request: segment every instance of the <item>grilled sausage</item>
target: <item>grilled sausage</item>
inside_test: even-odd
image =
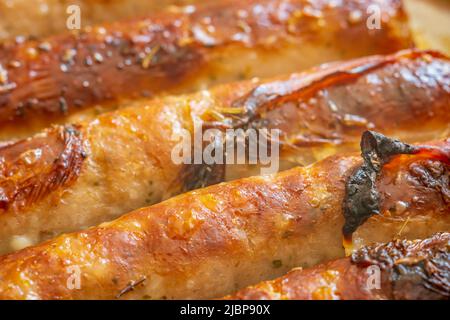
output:
[[[41,40],[16,41],[3,44],[0,48],[0,120],[4,139],[13,138],[47,126],[51,122],[62,121],[61,116],[100,104],[96,111],[117,107],[117,101],[152,95],[161,92],[181,93],[197,90],[211,85],[254,76],[263,77],[298,71],[324,62],[374,54],[390,53],[411,46],[411,40],[400,0],[354,0],[342,2],[327,0],[316,1],[296,0],[224,0],[186,12],[179,9],[152,15],[146,18],[90,28],[73,34],[64,34]],[[385,9],[380,29],[369,30],[366,25],[368,6],[377,4]]]
[[[224,298],[238,300],[266,300],[270,299],[281,300],[377,300],[381,299],[398,300],[448,300],[450,296],[450,233],[439,233],[428,239],[411,241],[397,240],[384,244],[380,244],[362,248],[349,258],[337,260],[306,270],[294,269],[284,276],[275,280],[261,283],[242,290],[235,294]]]
[[[221,297],[248,285],[284,274],[294,267],[303,267],[344,256],[342,241],[343,216],[342,204],[346,196],[346,182],[362,164],[361,156],[355,155],[330,157],[311,166],[296,168],[274,175],[247,178],[186,193],[153,206],[132,212],[118,219],[81,232],[63,235],[40,245],[0,257],[0,299],[108,299],[119,298],[188,299]],[[380,214],[370,218],[356,230],[353,236],[355,248],[375,241],[386,242],[395,237],[409,239],[424,238],[450,229],[450,140],[422,146],[434,152],[395,156],[385,165],[376,183],[380,198]]]
[[[81,26],[87,26],[107,22],[111,22],[119,19],[130,18],[147,14],[163,9],[170,5],[187,5],[196,3],[203,3],[209,0],[203,0],[199,1],[193,0],[148,0],[144,1],[140,0],[63,0],[0,0],[0,40],[6,39],[18,36],[37,37],[41,37],[59,33],[67,29],[66,23],[70,15],[74,12],[68,7],[74,5],[79,6],[81,15]]]
[[[260,129],[280,129],[280,170],[299,165],[308,165],[336,152],[357,150],[361,133],[370,128],[411,142],[448,137],[449,111],[449,64],[446,58],[431,52],[411,52],[407,51],[391,56],[378,56],[322,67],[313,71],[259,84],[252,82],[229,84],[191,95],[170,97],[138,103],[122,110],[99,116],[93,121],[65,127],[57,126],[26,140],[0,147],[0,252],[6,252],[37,243],[64,232],[74,231],[113,219],[124,213],[162,200],[185,191],[262,172],[259,165],[235,165],[177,164],[172,153],[180,143],[176,135],[184,130],[193,135],[194,121],[203,121],[204,125],[223,130],[227,128]]]

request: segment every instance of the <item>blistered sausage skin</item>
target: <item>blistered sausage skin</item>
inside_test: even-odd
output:
[[[450,296],[450,233],[439,233],[427,239],[411,241],[401,240],[395,240],[385,244],[381,244],[365,247],[354,253],[351,257],[330,262],[305,270],[299,268],[291,271],[283,277],[247,288],[225,298],[235,300],[381,300],[448,300]]]
[[[408,51],[389,56],[378,56],[322,67],[309,72],[263,83],[247,82],[223,85],[209,91],[139,102],[129,108],[98,116],[95,120],[63,127],[57,126],[28,139],[0,147],[0,252],[5,253],[38,243],[64,232],[75,231],[113,219],[129,211],[158,202],[179,193],[223,181],[261,173],[259,165],[203,165],[177,164],[171,153],[180,142],[178,134],[184,130],[193,135],[193,122],[203,121],[206,125],[222,129],[236,126],[242,128],[275,128],[281,130],[280,169],[286,169],[298,165],[308,165],[336,152],[358,150],[361,133],[367,129],[373,129],[409,142],[447,137],[449,122],[449,64],[447,58],[432,52],[412,52]]]
[[[147,18],[94,27],[74,34],[64,34],[40,40],[16,41],[6,43],[0,47],[0,117],[3,139],[14,138],[47,126],[51,122],[64,121],[64,116],[100,104],[96,111],[117,107],[118,100],[132,99],[166,92],[183,93],[204,88],[214,84],[256,77],[267,77],[298,71],[324,62],[376,54],[384,54],[411,47],[411,42],[401,1],[397,0],[332,1],[328,0],[313,1],[299,0],[224,0],[184,10],[178,9],[152,15]],[[369,30],[366,25],[368,6],[374,4],[386,8],[381,29]]]
[[[67,9],[71,6],[75,5],[79,6],[81,15],[81,25],[83,27],[101,23],[114,21],[119,19],[128,18],[145,15],[165,8],[170,5],[188,5],[198,3],[204,3],[209,0],[148,0],[144,1],[140,0],[110,0],[106,1],[102,0],[0,0],[0,40],[6,39],[18,36],[37,37],[41,37],[60,33],[67,29],[67,21],[70,15],[74,11]]]
[[[282,275],[294,267],[306,267],[344,256],[342,229],[344,222],[342,209],[346,183],[363,161],[359,155],[332,156],[311,166],[295,168],[278,174],[247,178],[192,191],[152,206],[129,213],[118,219],[81,232],[63,235],[42,244],[0,257],[0,298],[7,299],[188,299],[220,297],[252,284]],[[387,242],[395,238],[415,239],[428,237],[435,233],[450,230],[450,193],[448,181],[450,172],[450,140],[425,145],[442,154],[442,159],[420,155],[404,155],[393,157],[388,165],[384,166],[376,187],[381,196],[380,214],[367,220],[353,235],[356,248],[376,241]],[[73,290],[75,272],[79,289]]]

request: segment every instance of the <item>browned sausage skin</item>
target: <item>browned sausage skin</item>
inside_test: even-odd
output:
[[[23,130],[27,132],[48,125],[49,121],[58,121],[58,117],[97,104],[104,104],[104,108],[114,107],[117,99],[131,99],[163,92],[179,93],[204,88],[213,84],[257,76],[270,76],[297,71],[328,61],[351,58],[373,54],[385,54],[412,46],[401,1],[397,0],[332,1],[324,0],[310,2],[305,0],[224,0],[184,10],[177,8],[142,19],[89,28],[78,33],[61,35],[40,40],[19,40],[3,44],[0,48],[0,117],[1,124],[16,119],[28,120]],[[367,7],[377,3],[384,9],[381,29],[369,30],[366,25]],[[12,137],[20,135],[19,122],[8,125]],[[358,13],[357,19],[351,17],[354,12]]]
[[[332,156],[309,167],[297,168],[271,176],[254,177],[220,184],[181,195],[153,206],[132,212],[116,220],[87,230],[58,237],[43,244],[0,257],[0,298],[9,299],[39,298],[43,299],[184,298],[210,298],[219,297],[251,284],[282,275],[294,267],[306,267],[331,259],[343,257],[342,230],[344,223],[342,208],[347,180],[363,162],[358,155]],[[387,242],[394,238],[416,239],[430,236],[434,233],[446,231],[450,228],[450,208],[448,179],[450,171],[450,140],[424,145],[434,148],[447,158],[443,161],[422,155],[397,155],[383,169],[376,186],[381,195],[380,214],[370,218],[353,233],[355,248],[377,241]],[[81,282],[80,289],[72,290],[66,285],[73,269],[77,267]],[[403,206],[392,206],[400,202],[407,204]],[[132,291],[123,288],[134,287]]]
[[[398,300],[448,300],[450,296],[450,263],[450,233],[439,233],[427,239],[411,241],[401,240],[395,240],[385,244],[379,244],[361,248],[349,258],[332,261],[307,270],[294,269],[283,277],[247,288],[224,298],[235,300],[336,300],[377,300],[381,299]]]
[[[369,129],[375,129],[407,141],[424,141],[447,137],[450,131],[450,65],[447,57],[436,52],[428,51],[407,51],[388,56],[375,56],[338,63],[324,65],[310,72],[291,76],[288,80],[272,81],[259,85],[248,94],[232,102],[233,107],[242,108],[245,112],[235,125],[251,128],[263,127],[281,130],[283,159],[306,165],[324,157],[347,149],[352,151],[359,141],[361,133]],[[416,129],[419,124],[416,119],[420,119],[420,132]],[[311,152],[301,152],[306,148]]]
[[[73,126],[54,127],[43,135],[38,135],[32,139],[24,140],[1,148],[1,173],[2,179],[0,183],[1,191],[0,207],[2,211],[14,210],[19,211],[46,197],[50,193],[68,184],[78,178],[83,161],[86,156],[80,132]],[[13,182],[8,178],[21,176]]]
[[[75,12],[70,7],[74,5],[79,6],[81,15],[81,24],[83,27],[120,19],[129,18],[145,15],[161,10],[171,5],[188,5],[198,3],[214,2],[218,0],[105,0],[0,0],[0,40],[6,39],[18,36],[39,37],[60,33],[64,30],[67,30],[67,22],[69,15]]]
[[[337,152],[357,150],[361,133],[368,128],[411,142],[447,137],[450,120],[449,104],[449,64],[447,58],[434,52],[406,51],[390,56],[376,56],[339,64],[327,65],[311,71],[265,82],[244,82],[224,85],[194,94],[143,101],[124,109],[102,115],[93,120],[64,128],[56,127],[24,141],[0,147],[1,172],[0,181],[0,252],[7,252],[38,243],[61,233],[75,231],[113,219],[129,211],[155,203],[182,192],[215,183],[261,173],[259,165],[178,165],[173,161],[172,152],[178,143],[172,136],[183,129],[193,134],[193,120],[202,120],[206,125],[221,129],[228,128],[276,128],[281,130],[280,170],[298,165],[308,165]],[[64,139],[54,137],[72,128],[71,143],[64,147]]]

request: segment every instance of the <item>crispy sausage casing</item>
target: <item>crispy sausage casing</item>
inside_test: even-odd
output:
[[[266,300],[270,299],[281,300],[376,300],[380,299],[399,300],[435,300],[439,299],[448,300],[450,296],[450,233],[439,233],[428,239],[411,241],[401,240],[395,240],[389,243],[365,247],[356,252],[349,258],[329,262],[310,269],[294,269],[284,276],[275,280],[261,283],[242,290],[226,299],[252,300]]]
[[[323,62],[369,55],[389,53],[412,46],[400,0],[353,0],[342,2],[327,0],[309,2],[305,0],[224,0],[186,11],[179,9],[152,15],[147,18],[95,27],[72,34],[65,34],[40,40],[16,41],[3,44],[0,48],[0,120],[4,124],[17,118],[26,121],[22,127],[25,133],[44,127],[51,121],[59,121],[57,117],[102,103],[103,109],[114,108],[118,99],[131,99],[163,92],[182,93],[204,88],[213,84],[257,76],[264,77],[299,71]],[[369,30],[366,25],[367,6],[377,4],[390,9],[385,11],[381,29]],[[17,136],[22,133],[17,121],[2,130],[5,138]]]
[[[264,128],[281,129],[280,170],[298,165],[308,165],[336,152],[358,150],[361,132],[370,128],[409,142],[448,137],[449,113],[449,64],[446,58],[435,53],[406,51],[390,56],[378,56],[322,67],[313,71],[263,83],[247,82],[225,85],[195,94],[145,101],[115,112],[98,116],[95,120],[64,127],[57,126],[26,140],[0,147],[0,252],[7,252],[40,242],[64,232],[75,231],[113,219],[126,212],[155,203],[182,192],[215,183],[260,173],[260,167],[252,165],[206,165],[176,164],[172,153],[180,143],[179,138],[181,132],[193,133],[194,120],[216,128]]]
[[[0,0],[0,40],[18,36],[40,37],[60,33],[64,30],[67,30],[67,22],[70,15],[77,12],[69,6],[77,5],[80,9],[81,17],[80,21],[82,26],[89,26],[101,23],[114,21],[119,19],[136,17],[151,13],[164,8],[170,5],[187,5],[196,3],[215,2],[210,0],[148,0],[144,1],[140,0],[110,0],[106,1],[102,0]]]
[[[132,212],[116,220],[87,230],[58,237],[43,244],[0,257],[0,299],[46,299],[181,298],[211,298],[224,296],[250,284],[281,275],[294,267],[310,266],[330,259],[343,257],[342,232],[344,221],[342,210],[346,181],[362,163],[360,155],[334,156],[308,167],[297,168],[274,175],[248,178],[189,192],[153,206]],[[377,241],[386,242],[396,237],[410,239],[423,238],[450,228],[449,176],[450,172],[450,140],[432,144],[445,156],[446,161],[414,155],[394,157],[383,169],[376,186],[381,196],[380,215],[370,218],[356,231],[353,238],[357,247]],[[75,269],[79,277],[79,289],[73,291],[67,284]]]

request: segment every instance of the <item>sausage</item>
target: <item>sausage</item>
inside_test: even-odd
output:
[[[64,30],[67,30],[66,22],[73,12],[68,6],[75,5],[79,6],[81,15],[81,25],[84,27],[106,22],[111,22],[115,20],[140,16],[161,10],[170,5],[188,5],[200,2],[207,2],[208,0],[197,1],[195,0],[150,0],[146,1],[136,0],[110,0],[106,1],[98,0],[79,0],[75,1],[61,0],[0,0],[0,40],[4,40],[10,38],[18,36],[37,37],[41,37],[59,33]]]
[[[388,56],[377,56],[323,66],[307,72],[265,82],[244,82],[223,85],[213,89],[189,95],[173,96],[140,102],[127,108],[99,116],[92,121],[64,126],[55,126],[33,137],[0,147],[0,252],[4,253],[46,240],[64,232],[75,231],[111,220],[129,211],[156,203],[177,194],[219,182],[260,174],[265,165],[241,164],[211,164],[179,163],[174,160],[173,152],[180,143],[177,136],[182,130],[194,135],[194,121],[203,121],[205,127],[215,128],[223,132],[227,129],[280,129],[279,148],[279,170],[286,169],[299,165],[308,165],[337,152],[357,151],[361,134],[364,130],[371,129],[411,142],[444,138],[448,136],[450,76],[448,59],[435,52],[407,51]]]
[[[183,93],[204,89],[214,84],[256,77],[269,77],[285,73],[296,72],[324,62],[376,54],[384,54],[411,47],[412,44],[401,0],[355,0],[340,2],[325,0],[311,2],[304,0],[225,0],[192,8],[186,11],[177,7],[142,18],[85,29],[76,33],[66,33],[38,40],[24,40],[10,41],[0,46],[0,119],[4,140],[26,136],[53,123],[65,121],[64,115],[82,112],[85,108],[97,106],[95,112],[113,109],[132,99],[167,93]],[[384,9],[381,29],[369,30],[366,25],[368,6],[378,4]]]
[[[450,296],[450,267],[449,263],[450,233],[438,233],[427,239],[410,241],[396,239],[388,243],[369,246],[361,249],[348,258],[332,261],[310,269],[294,269],[284,276],[274,280],[260,283],[240,291],[224,298],[236,300],[386,300],[448,300]]]
[[[306,267],[330,260],[344,257],[342,229],[344,222],[342,204],[346,195],[345,190],[346,182],[363,163],[357,153],[330,157],[309,167],[299,167],[273,175],[252,177],[212,186],[180,195],[150,207],[131,212],[115,220],[84,231],[63,235],[42,244],[0,257],[0,299],[200,299],[221,297],[249,285],[282,275],[294,267]],[[450,191],[449,187],[450,161],[450,139],[422,145],[433,150],[434,154],[408,155],[396,155],[384,166],[376,182],[381,201],[379,215],[371,217],[354,232],[353,237],[355,249],[374,242],[387,242],[394,238],[409,239],[426,238],[437,232],[449,231],[450,225]]]

